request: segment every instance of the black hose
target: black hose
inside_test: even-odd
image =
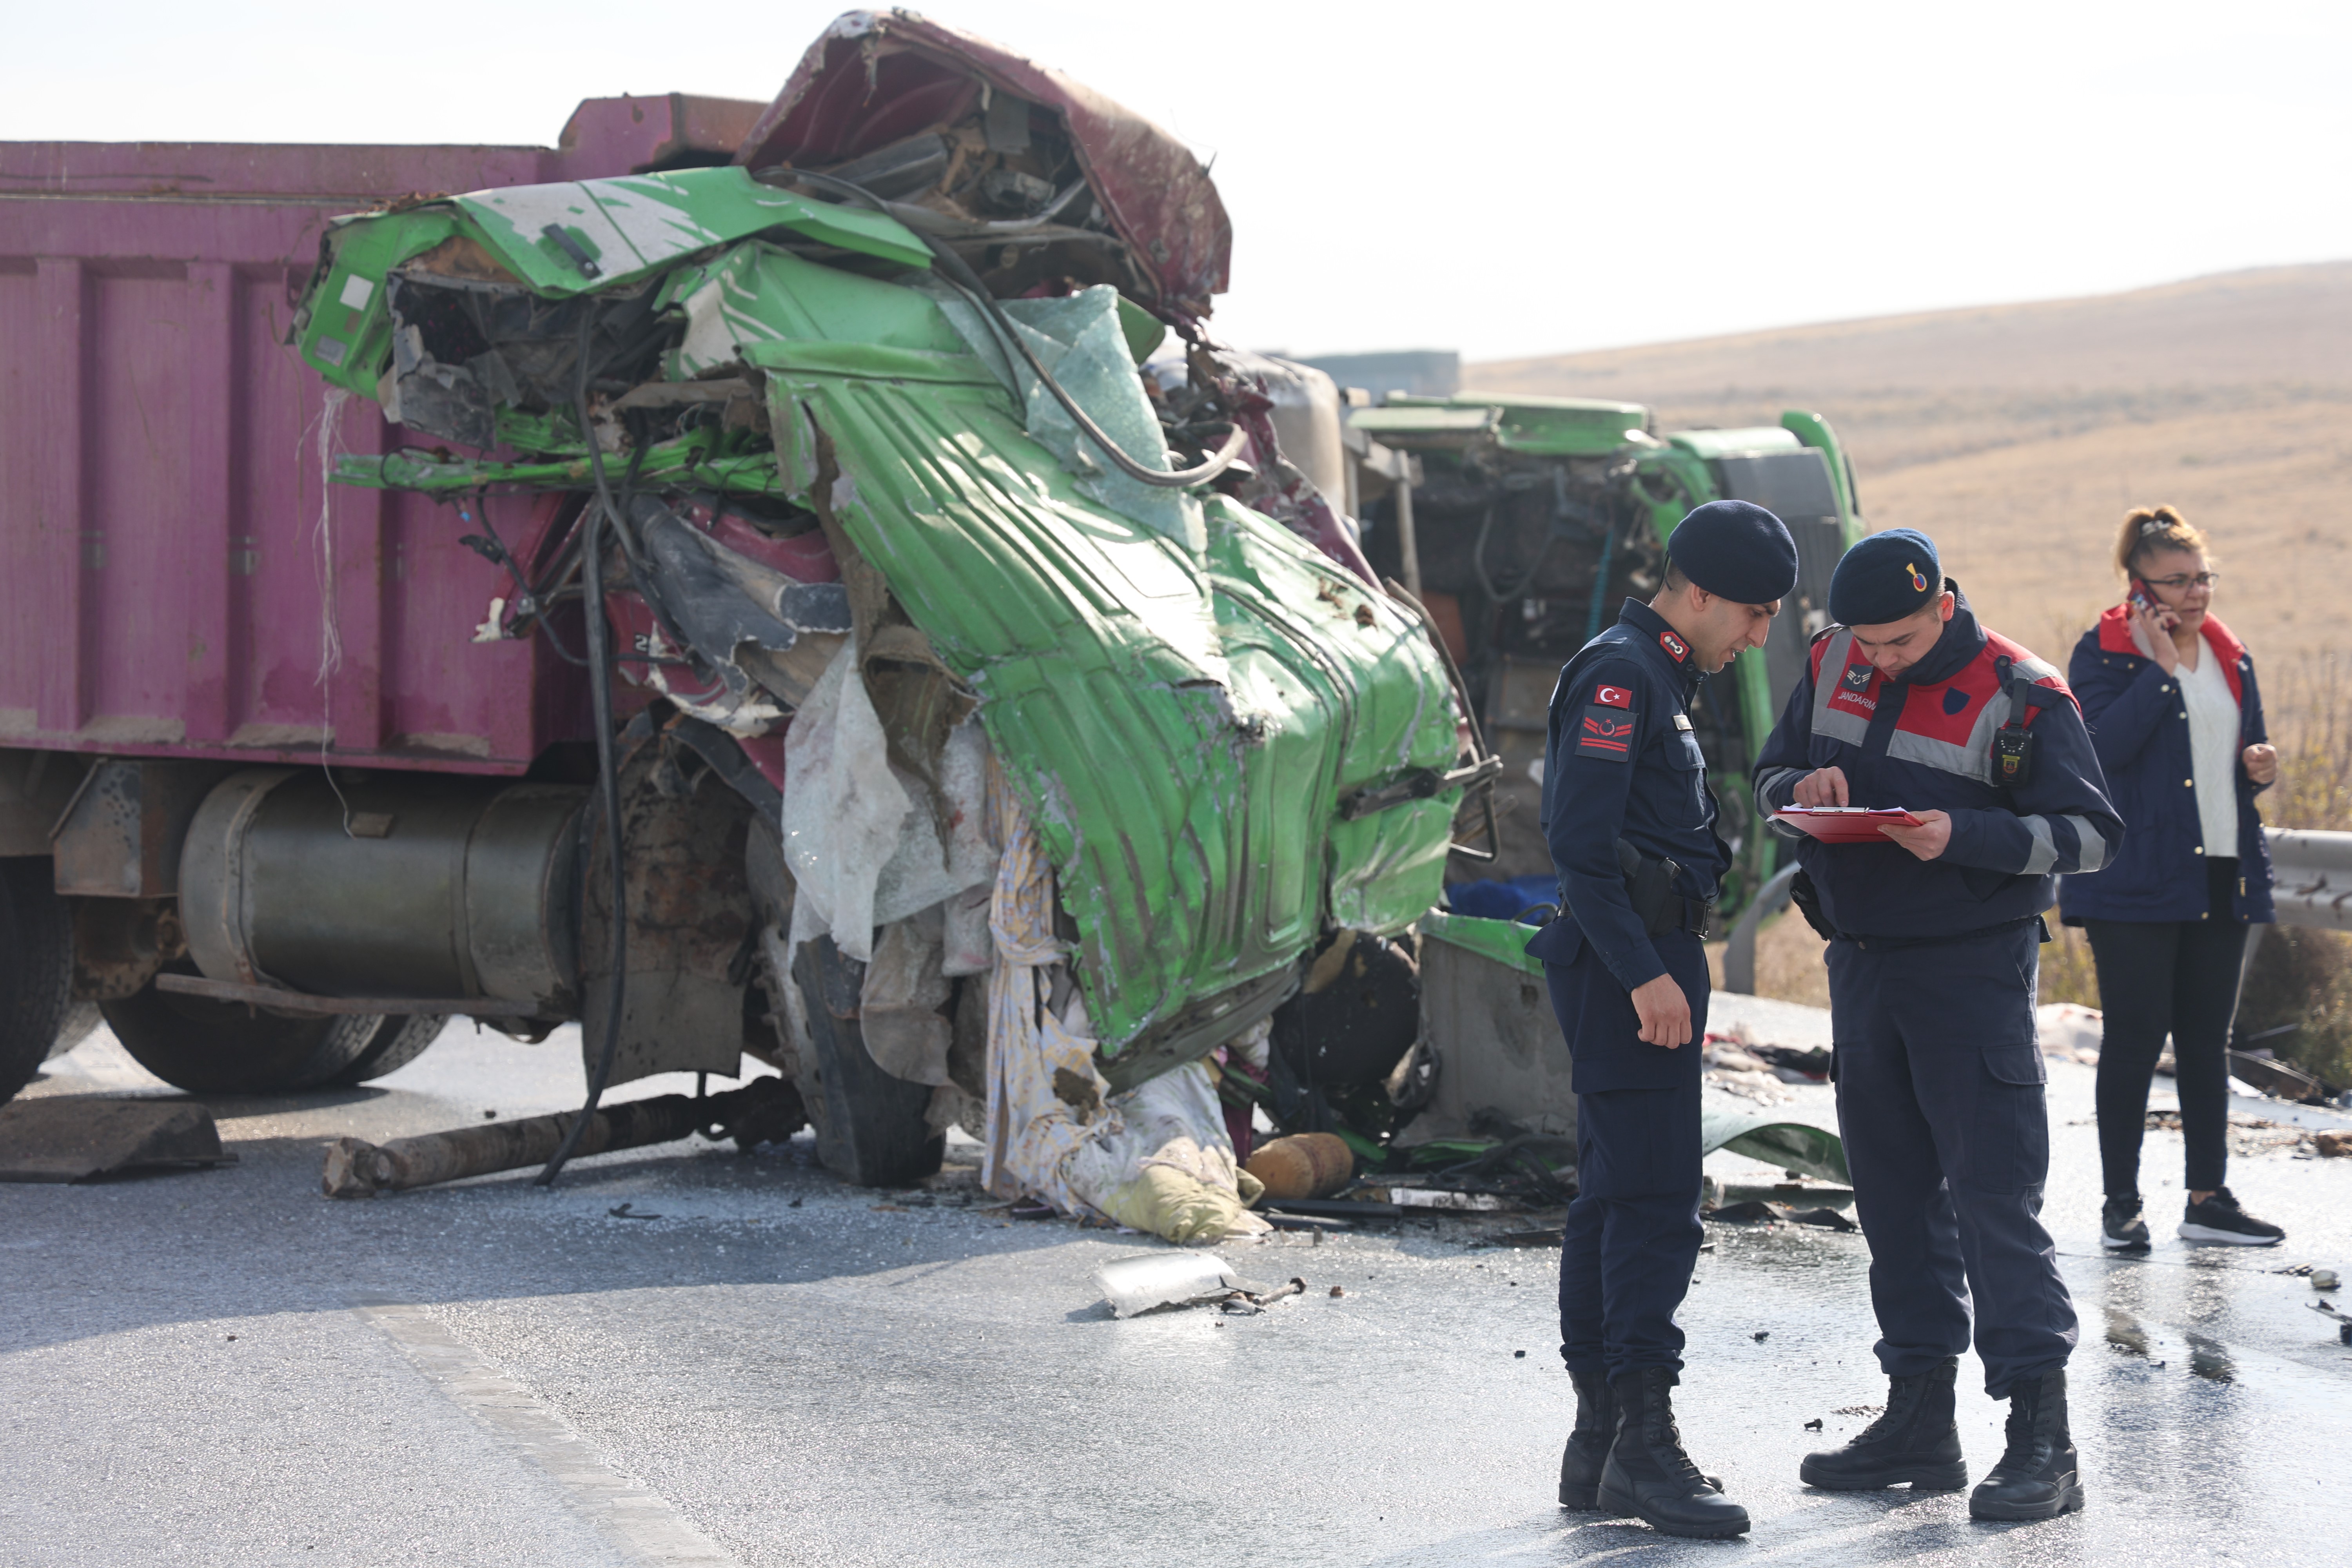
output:
[[[611,683],[611,635],[604,595],[602,526],[611,512],[612,502],[594,433],[586,419],[586,363],[583,353],[578,403],[596,489],[581,522],[585,625],[592,707],[598,763],[598,785],[611,880],[610,973],[603,1038],[582,1111],[572,1121],[534,1184],[543,1187],[553,1184],[593,1120],[614,1068],[625,995],[626,910],[624,847]]]
[[[1020,355],[1087,438],[1123,472],[1139,482],[1157,488],[1187,489],[1211,481],[1236,461],[1249,436],[1237,423],[1218,452],[1193,468],[1171,471],[1149,468],[1129,456],[1091,419],[1046,369],[976,273],[942,240],[914,224],[906,225],[931,250],[948,284],[977,307],[1002,342]],[[825,175],[793,171],[793,178],[841,191],[894,217],[897,205],[886,202],[853,184]]]

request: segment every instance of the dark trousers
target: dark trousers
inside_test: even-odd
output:
[[[1639,1018],[1628,994],[1587,947],[1571,964],[1546,964],[1554,1005],[1577,1065],[1579,1190],[1564,1226],[1559,1283],[1562,1357],[1570,1372],[1600,1371],[1612,1377],[1644,1366],[1679,1368],[1685,1337],[1674,1317],[1687,1292],[1701,1242],[1700,1063],[1709,991],[1703,950],[1693,937],[1657,938],[1661,954],[1692,1007],[1693,1041],[1671,1051],[1638,1041]],[[1669,1087],[1588,1088],[1589,1083],[1655,1082],[1663,1079]]]
[[[1838,1112],[1860,1220],[1871,1250],[1870,1286],[1881,1335],[1875,1352],[1887,1376],[1918,1375],[1969,1348],[1971,1313],[1989,1394],[2004,1399],[2013,1384],[2063,1366],[2077,1340],[2076,1320],[2047,1233],[2039,1222],[2049,1157],[2042,1063],[2032,1021],[2039,933],[2030,926],[1988,936],[1902,947],[1840,938],[1828,950]]]
[[[2185,1187],[2206,1192],[2225,1184],[2227,1159],[2227,1050],[2249,928],[2233,912],[2239,861],[2235,858],[2208,860],[2209,914],[2201,921],[2157,922],[2084,921],[2096,968],[2105,1021],[2095,1090],[2105,1192],[2108,1197],[2137,1197],[2139,1161],[2151,1076],[2168,1034],[2172,1041],[2186,1152]]]

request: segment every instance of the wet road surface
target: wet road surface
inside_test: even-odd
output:
[[[2147,1134],[2151,1255],[2138,1261],[2101,1256],[2090,1068],[2052,1063],[2053,1227],[2084,1327],[2071,1381],[2090,1508],[2054,1524],[1972,1524],[1962,1494],[1821,1495],[1796,1484],[1801,1454],[1851,1435],[1881,1400],[1859,1235],[1715,1226],[1685,1312],[1691,1364],[1677,1403],[1690,1448],[1756,1519],[1743,1543],[1675,1543],[1635,1523],[1561,1513],[1550,1493],[1573,1396],[1557,1359],[1551,1253],[1465,1245],[1467,1220],[1223,1249],[1244,1276],[1307,1279],[1308,1293],[1252,1318],[1194,1310],[1111,1321],[1087,1274],[1160,1243],[1058,1222],[1016,1225],[957,1186],[899,1195],[846,1188],[814,1165],[806,1141],[746,1156],[694,1142],[580,1161],[552,1194],[519,1174],[354,1204],[318,1196],[320,1147],[570,1107],[580,1092],[575,1036],[528,1048],[458,1025],[419,1062],[369,1088],[271,1101],[213,1101],[237,1166],[73,1187],[0,1186],[0,1400],[11,1459],[0,1475],[0,1563],[1324,1563],[1384,1564],[1724,1562],[2136,1564],[2339,1562],[2352,1518],[2343,1471],[2352,1443],[2352,1359],[2288,1265],[2352,1265],[2352,1160],[2296,1159],[2284,1148],[2235,1160],[2231,1183],[2250,1209],[2290,1229],[2278,1250],[2195,1248],[2169,1238],[2179,1199],[2178,1132]],[[163,1093],[100,1032],[27,1091]],[[1973,1478],[1999,1455],[2000,1413],[1964,1362],[1960,1416]],[[1790,1112],[1827,1122],[1827,1090],[1801,1087]],[[1717,1173],[1768,1173],[1719,1154]]]

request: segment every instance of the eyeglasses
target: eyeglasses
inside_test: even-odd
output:
[[[2178,592],[2192,586],[2210,589],[2219,579],[2220,574],[2210,571],[2193,574],[2179,574],[2161,578],[2145,579],[2149,586]]]

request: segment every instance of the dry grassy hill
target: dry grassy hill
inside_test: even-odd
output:
[[[1915,526],[1929,532],[1987,619],[2063,662],[2069,633],[2116,594],[2104,561],[2115,524],[2130,506],[2169,501],[2215,535],[2224,580],[2218,611],[2274,670],[2344,641],[2337,629],[2352,543],[2352,262],[2236,272],[2116,295],[1827,323],[1735,336],[1468,366],[1465,381],[1475,388],[1620,398],[1654,406],[1664,428],[1774,423],[1781,407],[1808,406],[1827,416],[1851,447],[1864,510],[1874,527]]]
[[[1467,384],[1485,389],[1617,398],[1651,405],[1664,428],[1775,423],[1783,406],[1810,407],[1830,417],[1852,450],[1864,509],[1873,527],[1916,526],[1937,539],[1947,565],[1990,622],[2063,663],[2079,629],[2120,591],[2105,563],[2116,526],[2129,507],[2168,501],[2213,534],[2223,580],[2217,609],[2263,661],[2273,733],[2286,742],[2285,783],[2264,798],[2273,826],[2352,828],[2352,642],[2342,604],[2352,597],[2352,262],[2238,272],[2116,295],[1884,318],[1467,367]],[[2331,1083],[2352,1084],[2352,944],[2301,930],[2267,942],[2248,988],[2245,1023],[2304,1022],[2284,1050]],[[1791,918],[1767,927],[1759,952],[1759,990],[1801,1001],[1826,1002],[1817,941]],[[2096,1001],[2086,948],[2075,932],[2043,952],[2043,998]]]

